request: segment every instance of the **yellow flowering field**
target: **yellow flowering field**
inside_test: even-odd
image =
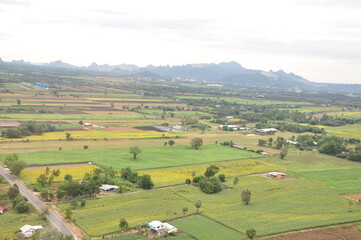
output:
[[[68,174],[72,175],[74,180],[78,180],[83,179],[85,173],[89,173],[93,171],[96,167],[97,169],[99,167],[95,165],[89,165],[85,166],[70,167],[60,168],[51,168],[50,171],[54,169],[59,169],[60,171],[60,176],[54,178],[54,182],[58,182],[64,180],[64,175]],[[32,184],[36,183],[36,180],[38,176],[45,173],[45,169],[36,169],[32,170],[23,170],[21,173],[20,178],[24,183],[28,184]]]
[[[142,138],[159,138],[163,136],[175,137],[175,134],[171,133],[160,132],[154,131],[114,131],[92,130],[87,131],[76,131],[56,132],[48,132],[41,135],[37,135],[29,136],[24,138],[16,139],[8,139],[0,138],[0,141],[22,141],[27,139],[32,140],[57,140],[62,139],[60,140],[65,140],[65,136],[67,132],[71,133],[71,137],[76,140],[81,139],[105,139],[103,138],[112,139],[119,139]]]
[[[140,174],[147,174],[151,175],[152,180],[156,187],[160,187],[185,183],[186,178],[192,179],[192,174],[193,170],[197,175],[203,175],[207,167],[212,164],[212,163],[207,163],[205,164],[201,164],[184,166],[167,168],[163,168],[139,171]],[[222,162],[213,163],[220,168],[219,174],[224,174],[228,177],[232,177],[251,174],[258,173],[262,173],[272,171],[285,171],[287,170],[283,167],[266,162],[262,159],[245,159],[241,160],[237,160]]]

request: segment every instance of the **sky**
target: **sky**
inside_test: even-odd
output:
[[[33,63],[41,63],[59,60],[79,66],[87,66],[94,62],[101,64],[135,64],[139,66],[154,65],[179,65],[193,63],[214,63],[236,61],[246,68],[276,71],[282,69],[287,72],[292,72],[314,82],[351,83],[361,83],[361,0],[217,0],[98,0],[0,0],[0,57],[5,61],[24,59]]]

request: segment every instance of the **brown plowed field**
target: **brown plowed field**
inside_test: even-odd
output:
[[[348,226],[334,227],[327,228],[321,229],[307,230],[295,233],[287,234],[275,237],[273,237],[265,239],[266,240],[360,240],[361,238],[361,232],[355,229],[354,227],[358,225],[346,225]]]

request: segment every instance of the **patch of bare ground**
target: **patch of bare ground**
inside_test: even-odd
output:
[[[11,128],[18,127],[20,124],[20,122],[14,121],[7,121],[3,122],[4,121],[0,122],[0,127],[7,128]]]
[[[340,226],[336,227],[332,227],[319,229],[305,230],[299,232],[286,234],[284,235],[273,237],[268,238],[264,238],[264,240],[361,240],[361,232],[354,228],[359,224],[354,224],[352,225]]]
[[[235,136],[235,134],[211,134],[203,133],[205,134],[197,133],[191,133],[184,135],[191,138],[198,137],[224,137]]]
[[[359,202],[357,201],[361,200],[361,193],[357,193],[355,194],[347,194],[343,195],[345,198],[356,201]]]
[[[113,131],[139,131],[141,130],[136,128],[130,127],[109,127],[105,128],[106,130]]]

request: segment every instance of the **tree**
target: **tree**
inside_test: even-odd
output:
[[[15,154],[10,154],[5,156],[4,163],[7,167],[11,162],[17,161],[19,160],[19,156],[18,155],[14,153]]]
[[[342,153],[342,151],[346,151],[346,149],[343,145],[339,143],[334,140],[330,140],[332,141],[327,141],[321,144],[321,146],[319,148],[319,152],[322,153],[330,155],[336,155]]]
[[[184,207],[182,210],[184,215],[188,212],[188,207]]]
[[[9,199],[14,200],[19,194],[20,193],[17,185],[14,185],[8,189],[7,195]]]
[[[64,176],[64,180],[68,181],[72,181],[73,177],[71,174],[67,174]]]
[[[282,148],[280,152],[280,158],[283,159],[287,156],[288,150],[286,148]]]
[[[21,101],[22,100],[18,99],[16,101],[18,105],[21,105]]]
[[[241,196],[242,196],[242,200],[245,205],[248,205],[251,199],[251,192],[247,189],[248,190],[243,190]]]
[[[72,211],[69,207],[65,209],[65,217],[64,217],[66,221],[70,222],[72,219],[73,212]]]
[[[151,176],[146,174],[145,174],[141,176],[140,179],[139,183],[141,188],[144,189],[151,189],[154,185],[152,181],[151,180]]]
[[[86,200],[81,200],[81,207],[85,207],[86,203]]]
[[[72,140],[71,133],[65,133],[66,137],[66,141],[68,141]]]
[[[55,177],[59,177],[60,175],[60,170],[59,169],[55,169],[52,171],[52,175]]]
[[[221,174],[217,177],[219,178],[221,182],[225,182],[225,174]]]
[[[220,180],[216,177],[214,176],[210,178],[204,178],[199,181],[199,186],[201,190],[205,193],[210,194],[216,193],[222,191],[222,188]]]
[[[235,177],[233,181],[233,184],[236,185],[239,183],[239,178],[237,177]]]
[[[44,187],[47,183],[48,181],[48,177],[44,174],[42,174],[38,176],[36,180],[39,184]]]
[[[205,131],[208,127],[208,125],[204,124],[200,124],[199,123],[198,127],[201,131],[203,135]]]
[[[209,178],[210,177],[214,176],[219,170],[219,166],[218,168],[217,166],[212,164],[212,165],[209,166],[206,170],[204,174],[205,176]]]
[[[265,146],[267,142],[266,140],[260,139],[259,138],[258,145],[261,146]]]
[[[11,162],[11,164],[9,166],[10,172],[14,175],[18,176],[20,175],[22,170],[26,167],[26,163],[23,161],[13,161],[15,162]]]
[[[203,142],[204,141],[200,138],[194,138],[191,140],[191,144],[192,148],[197,149],[198,149],[202,146]]]
[[[249,239],[254,239],[254,238],[256,234],[256,230],[253,228],[246,230],[246,234]]]
[[[25,201],[20,201],[20,202],[16,204],[15,209],[20,213],[24,213],[28,212],[30,208],[30,204]]]
[[[175,141],[173,140],[169,140],[168,143],[171,147],[172,146],[175,144]]]
[[[135,146],[136,147],[130,147],[129,152],[131,154],[133,154],[133,159],[136,159],[136,157],[139,153],[140,155],[142,151],[141,150],[139,147]]]
[[[120,220],[119,226],[121,229],[122,230],[127,230],[129,226],[128,221],[127,223],[126,219],[122,218]]]
[[[191,183],[191,179],[187,178],[189,179],[186,179],[185,183],[186,181],[186,184],[190,185]]]
[[[202,204],[203,203],[199,200],[198,199],[195,203],[195,207],[197,208],[197,214],[199,212],[199,208],[201,208]]]
[[[45,174],[47,177],[50,173],[50,168],[48,167],[47,166],[45,170]]]

